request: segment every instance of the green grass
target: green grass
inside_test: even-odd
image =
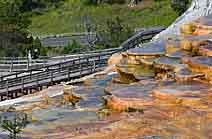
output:
[[[63,5],[57,9],[51,9],[47,12],[42,15],[32,16],[32,23],[29,28],[29,31],[34,35],[39,35],[60,34],[74,32],[84,32],[84,24],[83,20],[88,16],[92,23],[96,25],[98,30],[100,30],[105,27],[106,22],[109,18],[113,19],[119,16],[123,23],[127,25],[132,28],[138,28],[158,26],[167,26],[173,22],[177,18],[177,13],[172,10],[169,3],[169,0],[164,0],[157,2],[150,0],[148,2],[142,3],[135,8],[131,8],[126,5],[118,5],[116,4],[111,6],[106,4],[98,6],[88,6],[84,5],[78,0],[67,0],[64,5]]]

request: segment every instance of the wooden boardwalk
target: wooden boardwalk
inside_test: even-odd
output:
[[[1,76],[0,81],[0,101],[16,98],[25,95],[41,90],[46,87],[66,81],[79,78],[96,72],[103,69],[107,65],[107,61],[112,54],[126,50],[137,46],[141,43],[151,40],[153,36],[165,29],[163,28],[156,28],[137,33],[132,37],[123,43],[119,48],[111,49],[108,51],[105,50],[91,55],[80,55],[72,59],[61,62],[54,64],[46,65],[36,68],[3,76]]]
[[[4,72],[10,74],[10,73],[19,72],[23,71],[24,72],[30,69],[38,69],[48,65],[64,62],[73,59],[81,57],[81,58],[83,57],[95,55],[101,53],[105,53],[112,52],[120,49],[118,48],[113,48],[111,49],[102,50],[96,51],[92,51],[85,53],[78,54],[72,55],[67,55],[52,57],[41,57],[38,59],[34,59],[29,62],[29,60],[25,57],[19,57],[15,58],[11,57],[0,57],[0,73]]]

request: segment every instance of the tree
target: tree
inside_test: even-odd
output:
[[[0,19],[1,17],[0,24],[0,31],[6,31],[23,30],[27,28],[30,23],[30,21],[27,14],[23,13],[21,10],[21,8],[23,4],[23,0],[0,0]]]
[[[84,49],[82,45],[79,44],[76,40],[72,40],[72,42],[71,42],[66,46],[64,47],[63,52],[65,54],[72,54],[82,52],[82,49]]]
[[[102,3],[113,4],[122,4],[126,3],[127,0],[82,0],[83,3],[87,5],[92,5],[90,4],[95,5],[97,5]],[[137,0],[136,0],[134,1],[139,1]]]
[[[22,8],[21,6],[22,11],[33,11],[37,9],[43,9],[54,6],[57,7],[61,4],[61,2],[65,1],[63,0],[21,0],[23,1]]]
[[[27,56],[29,51],[31,52],[33,60],[34,59],[36,59],[40,56],[46,56],[47,54],[47,50],[44,46],[43,48],[42,46],[39,38],[35,38],[35,40],[33,37],[29,37],[28,39],[27,37],[27,43],[23,45],[20,53],[22,56]]]
[[[171,0],[171,6],[174,10],[178,12],[179,16],[180,15],[186,11],[188,7],[189,1],[190,0]]]
[[[124,25],[122,20],[118,17],[114,18],[116,19],[108,19],[106,23],[106,28],[105,28],[102,30],[98,32],[98,37],[102,39],[102,44],[100,41],[100,45],[104,45],[106,47],[118,47],[121,43],[127,39],[132,35],[132,31],[131,28],[130,28],[126,25]]]
[[[30,36],[28,31],[27,30],[28,27],[31,23],[30,16],[32,11],[37,8],[47,8],[54,5],[55,7],[59,5],[63,0],[0,0],[0,47],[1,51],[0,52],[0,56],[11,56],[9,57],[26,56],[27,54],[28,53],[24,51],[35,47],[39,47],[39,54],[45,55],[46,53],[46,49],[40,47],[39,41],[37,40],[31,40],[33,39],[28,36]]]
[[[29,123],[27,119],[28,119],[27,114],[23,113],[16,113],[15,112],[14,117],[10,118],[5,117],[1,117],[0,124],[1,128],[4,130],[9,132],[9,139],[17,139],[18,136],[26,126]]]
[[[27,43],[28,35],[27,28],[30,23],[29,16],[28,14],[24,13],[21,11],[21,7],[23,3],[23,0],[0,0],[0,48],[2,52],[3,55],[0,56],[18,56],[20,55],[20,51],[23,45]]]

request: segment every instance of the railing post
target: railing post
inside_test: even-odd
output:
[[[61,72],[61,64],[59,64],[59,72]]]
[[[27,70],[29,70],[29,66],[30,62],[29,63],[29,58],[27,58]]]
[[[70,66],[68,69],[68,80],[70,80]]]
[[[89,64],[91,74],[93,71],[93,62],[92,60]]]
[[[22,92],[24,92],[24,79],[23,78],[21,79],[22,85]]]
[[[96,68],[96,64],[94,59],[93,61],[93,72],[95,72]]]
[[[101,60],[102,62],[101,55],[99,55],[98,60],[98,65],[101,66]],[[103,58],[104,60],[104,57],[107,57],[107,55],[104,55]]]
[[[136,43],[135,47],[137,47],[139,44],[139,38],[136,39]]]
[[[101,59],[101,55],[98,55],[98,61],[102,60]]]
[[[39,80],[37,79],[39,79],[37,75],[36,81],[37,87],[39,91]]]
[[[32,78],[32,70],[30,70],[30,81]]]
[[[80,63],[80,77],[82,77],[82,65]]]
[[[11,63],[10,72],[14,71],[13,70],[13,60],[12,58]]]
[[[78,58],[79,64],[81,60],[81,59],[80,55]]]
[[[7,96],[7,98],[9,94],[9,90],[8,81],[6,81],[6,86]]]
[[[50,75],[51,73],[51,86],[53,83],[53,71],[51,71]]]

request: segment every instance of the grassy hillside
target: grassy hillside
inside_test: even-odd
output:
[[[32,23],[29,29],[32,34],[37,35],[59,34],[63,33],[78,32],[84,31],[84,21],[87,20],[96,26],[97,30],[100,30],[105,27],[106,23],[109,19],[115,19],[118,15],[122,22],[122,23],[127,25],[131,28],[139,28],[157,26],[167,26],[173,22],[177,17],[177,13],[173,11],[170,7],[169,0],[161,0],[156,2],[152,0],[145,0],[138,5],[137,7],[131,8],[126,5],[109,5],[105,4],[97,6],[90,6],[82,4],[80,0],[67,0],[63,5],[56,9],[51,9],[47,12],[42,15],[32,16]]]

